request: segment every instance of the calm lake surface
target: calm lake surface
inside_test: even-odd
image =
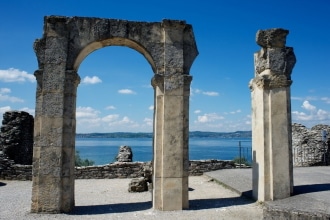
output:
[[[133,162],[140,161],[144,162],[152,160],[152,138],[76,138],[76,150],[78,150],[81,158],[86,159],[93,160],[96,165],[104,165],[113,162],[118,153],[119,147],[123,145],[130,146],[133,152]],[[239,150],[239,142],[241,146],[241,156],[246,158],[251,161],[251,138],[189,138],[189,159],[192,160],[217,159],[224,160],[231,160],[240,155]]]

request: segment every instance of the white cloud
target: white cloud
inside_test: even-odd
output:
[[[10,68],[6,70],[0,70],[0,81],[7,82],[23,82],[27,81],[31,82],[35,82],[35,76],[32,74],[27,73],[26,71],[22,71],[18,69]]]
[[[208,113],[210,114],[205,114],[201,116],[199,116],[197,117],[197,121],[194,122],[202,123],[213,122],[215,121],[224,119],[224,117],[219,115],[215,113]]]
[[[4,107],[0,107],[0,114],[2,115],[6,112],[11,110],[11,107],[9,106],[2,106]]]
[[[0,88],[0,94],[11,93],[11,89],[7,88]]]
[[[119,92],[117,93],[124,94],[135,94],[137,93],[129,89],[122,89],[117,91]]]
[[[102,81],[99,77],[95,76],[89,77],[90,76],[86,76],[82,81],[83,84],[94,84],[101,83]]]
[[[305,100],[307,101],[304,101],[302,106],[301,107],[306,110],[311,111],[315,111],[316,109],[316,107],[310,104],[309,101]]]
[[[153,105],[149,106],[148,110],[149,109],[150,110],[154,110],[154,106]]]
[[[97,118],[100,112],[96,110],[91,107],[79,107],[81,106],[77,107],[76,112],[76,117],[77,119],[86,118]]]
[[[201,110],[195,110],[194,113],[197,114],[201,113]]]
[[[308,121],[313,119],[313,115],[307,115],[306,113],[297,111],[292,111],[292,114],[295,120],[297,120]]]
[[[102,121],[107,123],[107,125],[114,128],[115,127],[121,126],[124,125],[130,125],[130,127],[136,127],[139,125],[132,120],[129,117],[125,116],[121,118],[120,117],[120,116],[116,114],[114,115],[109,115],[105,117],[102,118]]]
[[[8,88],[0,88],[0,102],[10,102],[14,103],[19,102],[23,102],[25,101],[21,99],[13,96],[8,95],[8,93],[11,93],[11,90]]]
[[[291,100],[296,100],[300,101],[304,99],[301,97],[297,97],[291,96]]]
[[[109,123],[114,122],[119,118],[119,115],[117,114],[111,114],[113,115],[108,115],[102,118],[102,121],[107,122],[111,122]]]
[[[30,113],[28,114],[30,114],[34,116],[35,114],[35,109],[33,109],[26,107],[24,107],[18,110],[23,111]]]
[[[116,109],[116,107],[111,105],[109,106],[108,107],[107,105],[106,110],[112,110]]]
[[[193,91],[197,94],[200,94],[202,91],[200,89],[196,89]]]
[[[328,104],[330,104],[330,98],[328,97],[322,97],[321,100]]]
[[[306,100],[305,100],[302,105],[302,109],[306,110],[308,112],[300,111],[292,111],[292,115],[293,121],[299,123],[303,124],[308,127],[315,126],[313,125],[320,124],[329,124],[330,116],[330,112],[322,109],[319,109],[315,106],[311,104]]]
[[[191,94],[193,97],[194,93],[197,94],[201,94],[209,96],[218,96],[219,94],[218,92],[210,91],[205,91],[198,89],[192,89],[191,87]]]
[[[316,114],[318,119],[321,120],[330,119],[330,113],[324,110],[320,109],[316,112],[318,113]]]
[[[153,126],[153,120],[149,118],[144,118],[144,120],[143,120],[147,126]]]
[[[216,92],[206,91],[208,92],[203,92],[204,95],[211,96],[218,96],[219,94],[220,93]]]
[[[241,110],[239,109],[235,111],[231,111],[230,114],[234,114],[241,113]]]

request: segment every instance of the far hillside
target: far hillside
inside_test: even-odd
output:
[[[253,137],[251,131],[246,131],[226,132],[211,132],[197,131],[193,131],[189,133],[190,138],[249,138]],[[127,132],[114,132],[112,133],[92,133],[76,134],[77,139],[78,138],[151,138],[153,137],[153,133],[145,133],[141,132],[137,133]]]

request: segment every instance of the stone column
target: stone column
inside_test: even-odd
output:
[[[164,35],[164,68],[158,69],[158,73],[153,77],[152,84],[155,90],[155,104],[154,127],[154,149],[153,172],[153,208],[164,211],[181,210],[189,207],[188,188],[188,179],[189,159],[188,150],[189,128],[189,102],[191,75],[184,74],[183,65],[184,61],[183,44],[183,32],[185,25],[179,22],[167,21],[163,21]]]
[[[79,80],[79,76],[73,71],[67,71],[66,66],[68,43],[68,33],[66,28],[65,19],[59,18],[46,20],[43,40],[35,42],[35,48],[38,56],[44,61],[41,66],[39,62],[39,69],[35,73],[37,79],[36,110],[34,132],[33,163],[33,174],[32,199],[31,212],[57,213],[70,211],[74,206],[74,146],[75,124],[75,108],[76,90]]]
[[[271,29],[267,30],[260,30],[257,32],[256,39],[257,44],[261,46],[261,50],[254,54],[255,66],[255,78],[251,80],[250,85],[252,100],[252,137],[253,159],[253,196],[260,201],[266,201],[287,198],[292,193],[293,185],[291,122],[291,106],[290,97],[291,73],[296,61],[293,48],[285,46],[286,41],[286,37],[289,31],[282,29]]]

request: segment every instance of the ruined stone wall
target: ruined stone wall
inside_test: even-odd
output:
[[[76,167],[75,170],[75,179],[101,179],[124,178],[133,178],[142,177],[143,173],[144,166],[151,167],[151,162],[126,162],[124,163],[113,163],[108,165],[100,166]],[[7,180],[32,180],[32,165],[16,165],[12,162],[14,161],[6,160],[6,162],[0,160],[0,179]],[[228,169],[235,168],[235,164],[231,161],[215,160],[196,160],[190,161],[189,174],[190,176],[194,176],[203,175],[204,172],[207,172],[222,169]]]
[[[0,151],[6,156],[10,159],[15,161],[15,164],[28,165],[32,165],[33,145],[33,138],[34,120],[33,116],[26,112],[22,111],[8,111],[3,114],[3,119],[1,128],[0,139]]]
[[[314,126],[310,129],[306,128],[305,126],[300,124],[294,123],[292,126],[292,139],[293,161],[293,166],[304,166],[323,165],[330,164],[330,125],[318,125]],[[322,141],[322,130],[327,131],[328,135],[326,141]]]

